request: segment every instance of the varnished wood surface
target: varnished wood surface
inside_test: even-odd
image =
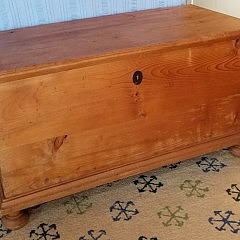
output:
[[[240,20],[235,18],[231,17],[194,6],[183,6],[179,7],[144,11],[94,18],[63,23],[51,24],[47,26],[43,26],[0,32],[0,82],[4,82],[23,77],[59,71],[59,67],[64,70],[78,67],[78,63],[91,64],[87,62],[95,61],[107,56],[115,56],[125,55],[133,53],[156,49],[160,50],[169,47],[177,47],[229,38],[233,39],[240,36]]]
[[[144,161],[138,162],[118,168],[107,171],[100,174],[93,175],[89,177],[68,182],[68,183],[61,184],[45,189],[40,189],[30,194],[23,195],[18,197],[8,198],[3,198],[1,206],[1,213],[5,215],[10,213],[10,214],[19,210],[31,207],[35,205],[39,204],[59,198],[82,191],[104,184],[127,177],[142,173],[158,167],[163,166],[183,160],[189,159],[195,157],[197,157],[202,154],[206,154],[213,151],[219,150],[227,146],[239,144],[240,134],[234,134],[236,135],[231,135],[193,146],[162,155],[154,158],[148,159]]]
[[[235,46],[235,41],[227,41],[208,45],[172,51],[165,53],[140,54],[133,58],[70,71],[47,75],[4,84],[0,88],[2,138],[0,139],[2,180],[5,196],[9,198],[101,173],[192,146],[240,132],[240,116],[239,112],[240,94],[239,74],[240,70],[240,60],[238,50]],[[141,70],[144,76],[143,81],[140,85],[133,85],[132,76],[136,70]]]
[[[15,217],[13,225],[17,226],[20,218],[16,214],[19,210],[74,193],[105,183],[150,170],[165,165],[231,146],[235,154],[239,155],[240,123],[240,49],[240,20],[192,6],[184,6],[168,9],[154,10],[55,24],[0,33],[0,171],[1,177],[0,194],[1,214]],[[132,78],[135,71],[141,71],[144,79],[140,85],[133,85]]]
[[[208,108],[208,104],[219,103],[219,109],[211,109],[225,118],[216,119],[215,125],[219,121],[224,121],[225,126],[219,125],[223,130],[227,127],[231,130],[238,130],[239,118],[238,110],[240,87],[239,81],[240,61],[239,50],[235,46],[235,41],[227,41],[214,44],[175,51],[170,51],[164,54],[156,52],[149,54],[139,54],[132,58],[69,71],[30,78],[0,85],[0,100],[1,104],[0,113],[0,151],[45,140],[80,132],[83,133],[91,130],[120,125],[124,123],[134,121],[147,122],[153,119],[161,119],[163,114],[169,115],[179,113],[199,111],[214,114]],[[133,84],[132,79],[133,73],[137,70],[142,70],[144,78],[142,84],[137,86]],[[204,116],[199,122],[204,122]],[[172,112],[168,110],[172,108]]]
[[[240,143],[239,145],[233,146],[230,148],[231,153],[235,156],[238,157],[240,157]]]
[[[22,211],[17,211],[13,213],[11,213],[2,217],[1,220],[2,223],[6,229],[15,230],[17,230],[23,227],[27,224],[29,219],[29,215],[27,210],[20,210]]]

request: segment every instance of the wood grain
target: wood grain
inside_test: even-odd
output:
[[[17,211],[13,213],[6,215],[4,215],[1,219],[2,224],[3,224],[6,229],[17,230],[23,227],[27,224],[29,219],[29,215],[26,209],[21,211]]]
[[[238,145],[230,147],[230,152],[231,152],[233,156],[240,157],[240,145]]]
[[[240,60],[238,50],[234,46],[235,42],[228,41],[205,46],[173,51],[163,54],[156,52],[149,54],[137,54],[132,58],[70,71],[30,78],[9,83],[1,84],[0,93],[1,110],[0,115],[0,151],[6,149],[71,134],[115,125],[136,120],[159,119],[162,114],[170,115],[169,108],[178,114],[188,111],[200,111],[208,113],[208,103],[215,100],[219,105],[223,116],[230,125],[239,123],[238,107],[239,93],[239,80]],[[142,70],[144,77],[143,83],[136,87],[132,81],[132,75],[137,70]],[[143,116],[147,110],[148,118]]]
[[[16,216],[16,212],[28,207],[84,190],[105,183],[153,169],[167,164],[197,156],[226,147],[239,145],[240,133],[240,20],[192,6],[183,6],[169,9],[144,11],[50,25],[4,32],[0,33],[0,194],[0,209],[3,215]],[[136,71],[142,71],[143,79],[141,84],[135,85],[132,78]]]
[[[0,95],[3,131],[1,145],[1,173],[5,196],[11,197],[28,193],[41,189],[97,174],[141,161],[217,138],[240,133],[240,116],[239,112],[240,94],[239,74],[240,70],[240,58],[234,41],[229,41],[160,54],[156,52],[149,54],[139,54],[133,58],[56,74],[52,74],[42,77],[35,77],[5,85],[0,88]],[[144,77],[142,84],[135,86],[132,81],[132,75],[137,70],[141,70]]]
[[[193,44],[197,45],[205,42],[232,39],[240,36],[240,20],[191,5],[171,8],[149,10],[88,19],[78,20],[69,22],[53,24],[16,30],[0,32],[0,82],[4,82],[27,77],[76,68],[82,65],[90,65],[97,61],[109,61],[110,57],[118,58],[122,55],[124,56],[141,51],[150,51],[176,47],[185,47]]]
[[[32,193],[16,197],[10,198],[3,198],[1,204],[1,213],[5,215],[11,213],[18,211],[19,209],[23,209],[31,207],[38,204],[53,200],[59,198],[82,191],[107,183],[127,177],[142,173],[155,168],[195,157],[197,157],[202,154],[206,154],[213,151],[219,150],[227,146],[234,145],[238,144],[240,138],[240,134],[236,134],[223,137],[202,143],[186,148],[180,150],[176,150],[166,154],[139,162],[138,161],[130,165],[127,165],[120,168],[109,170],[100,174],[96,174],[89,177],[84,178],[53,186],[49,188],[45,189],[40,189]]]

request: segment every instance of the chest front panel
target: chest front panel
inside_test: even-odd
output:
[[[131,164],[137,161],[146,161],[150,158],[165,154],[174,150],[181,149],[239,132],[240,128],[240,61],[239,54],[234,41],[229,41],[162,52],[155,51],[148,53],[140,52],[132,56],[82,68],[50,74],[0,84],[0,133],[1,175],[5,197],[12,197],[25,194],[58,185]],[[142,83],[135,84],[142,78]]]

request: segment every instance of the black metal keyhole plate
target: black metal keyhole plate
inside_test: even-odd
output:
[[[141,83],[143,79],[143,75],[141,71],[136,71],[133,75],[133,83],[136,85],[142,84]]]

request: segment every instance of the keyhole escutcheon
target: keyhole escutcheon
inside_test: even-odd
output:
[[[142,84],[141,83],[143,79],[143,75],[141,71],[136,71],[133,75],[133,83],[136,85]]]

